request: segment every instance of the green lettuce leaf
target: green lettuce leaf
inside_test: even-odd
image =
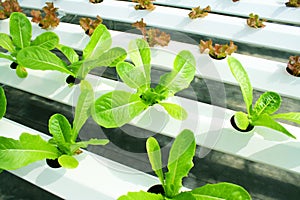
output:
[[[192,160],[195,153],[196,145],[194,135],[190,130],[183,130],[176,138],[171,148],[168,161],[168,171],[165,175],[165,188],[166,196],[170,198],[176,196],[179,192],[182,186],[182,179],[187,176],[190,170],[193,166]]]
[[[77,142],[75,144],[71,144],[71,150],[73,153],[80,148],[87,148],[89,144],[90,145],[105,145],[110,142],[108,141],[110,140],[104,139],[95,139],[93,138],[87,141],[83,141]]]
[[[5,93],[3,87],[0,87],[0,118],[1,120],[4,115],[5,115],[6,111],[7,102]]]
[[[9,35],[8,35],[4,33],[0,33],[0,46],[5,49],[11,53],[15,52],[15,48],[13,44],[13,42]]]
[[[251,114],[253,98],[253,89],[249,78],[247,73],[240,62],[235,58],[231,56],[228,56],[227,61],[231,71],[233,75],[239,84],[247,110],[248,114]]]
[[[2,53],[0,51],[0,58],[2,58],[15,62],[15,60],[10,54]]]
[[[49,120],[48,126],[50,134],[53,136],[53,139],[58,146],[63,152],[67,154],[71,154],[69,144],[67,143],[72,143],[72,131],[71,126],[69,122],[66,118],[66,117],[60,114],[55,114],[51,116]]]
[[[117,65],[117,64],[125,59],[127,55],[126,51],[122,48],[118,47],[114,47],[104,52],[100,55],[94,58],[92,58],[86,59],[74,64],[69,66],[70,70],[76,71],[77,76],[80,77],[85,78],[88,73],[93,69],[97,67],[113,67]]]
[[[274,92],[272,92],[268,91],[268,92],[263,93],[256,102],[253,108],[251,115],[252,118],[254,118],[258,117],[262,114],[271,114],[277,111],[279,108],[281,104],[281,99],[280,95]]]
[[[16,69],[16,73],[19,78],[26,78],[28,74],[28,73],[25,68],[20,65],[18,65]]]
[[[188,115],[184,108],[176,104],[164,102],[160,102],[159,105],[163,106],[166,111],[167,111],[170,116],[178,120],[184,120],[186,119]]]
[[[145,79],[143,69],[142,67],[136,67],[130,63],[126,62],[120,62],[116,67],[117,72],[120,77],[123,81],[125,83],[130,87],[136,89],[145,88],[147,87],[147,82],[146,84]],[[144,89],[142,89],[143,92]]]
[[[174,61],[173,68],[173,70],[169,73],[164,74],[160,79],[159,86],[158,86],[162,91],[166,89],[168,90],[168,96],[172,96],[176,93],[188,87],[191,82],[194,78],[195,73],[196,69],[196,62],[194,57],[189,51],[185,50],[179,52],[176,57]]]
[[[116,90],[105,94],[98,98],[95,103],[93,109],[92,114],[93,118],[98,124],[107,128],[119,127],[131,121],[135,117],[148,107],[142,101],[137,94],[133,94],[125,91],[120,91]]]
[[[101,24],[99,24],[95,30],[90,38],[90,40],[83,51],[83,59],[91,58],[95,58],[99,56],[104,52],[109,49],[112,43],[112,42],[111,36],[105,25]]]
[[[10,20],[9,24],[10,30],[10,34],[12,38],[12,40],[15,46],[21,49],[30,46],[31,39],[32,35],[32,27],[30,22],[25,15],[25,14],[19,12],[15,12],[10,15]]]
[[[63,155],[59,157],[58,160],[59,164],[64,168],[68,169],[72,169],[76,168],[79,164],[79,162],[72,156],[67,155]]]
[[[26,68],[28,68],[36,70],[54,70],[69,74],[75,76],[75,74],[70,71],[66,68],[66,63],[65,63],[58,57],[53,53],[48,50],[42,48],[37,46],[33,46],[22,49],[19,53],[18,52],[17,59],[18,63]]]
[[[281,119],[289,121],[300,124],[300,113],[298,112],[291,112],[287,113],[283,113],[275,114],[271,116],[274,119]]]
[[[144,85],[148,86],[146,87],[149,88],[150,88],[151,80],[151,76],[150,78],[151,72],[151,63],[150,65],[151,59],[151,52],[150,48],[148,44],[145,40],[141,39],[134,39],[136,40],[131,40],[128,47],[128,53],[132,62],[133,62],[135,66],[140,68],[143,69],[144,79],[145,77]]]
[[[74,63],[79,61],[79,57],[75,50],[72,48],[61,44],[57,44],[56,47],[59,50],[64,54],[69,61],[70,63]]]
[[[197,188],[191,191],[191,192],[196,199],[197,200],[250,200],[252,199],[249,193],[242,187],[234,184],[223,182],[224,183],[212,184],[206,184],[206,185],[199,188]]]
[[[59,42],[59,37],[53,32],[48,31],[50,32],[45,32],[36,37],[31,43],[31,46],[38,46],[45,49],[50,50],[54,49]]]
[[[0,137],[0,168],[6,170],[12,170],[20,168],[25,166],[31,163],[48,158],[49,159],[56,159],[59,155],[58,149],[44,140],[38,135],[33,135],[26,133],[21,133],[19,140],[15,140],[10,138]]]
[[[161,194],[157,194],[149,193],[144,191],[140,191],[138,192],[128,192],[128,194],[126,195],[124,195],[118,198],[118,200],[164,200],[164,198]]]
[[[263,114],[259,116],[259,118],[252,122],[252,125],[257,126],[264,126],[278,131],[283,133],[288,136],[293,138],[296,139],[296,137],[292,134],[285,128],[280,124],[273,119],[272,118],[272,117],[267,114]]]
[[[234,119],[237,126],[239,128],[242,130],[246,130],[249,124],[249,122],[248,115],[246,113],[242,112],[236,112],[234,116]]]
[[[91,106],[93,105],[94,101],[94,92],[92,87],[89,83],[88,81],[82,80],[80,84],[80,91],[81,89],[80,95],[79,95],[77,104],[75,108],[75,114],[73,122],[73,132],[71,140],[73,142],[75,142],[79,132],[86,121],[91,115]]]
[[[154,137],[150,137],[147,139],[146,146],[148,157],[150,162],[153,170],[156,174],[158,177],[160,181],[164,188],[164,175],[162,169],[162,161],[160,147],[157,141]]]

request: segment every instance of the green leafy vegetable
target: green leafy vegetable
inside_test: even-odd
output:
[[[179,191],[182,186],[182,179],[187,176],[190,170],[193,166],[193,164],[192,160],[195,153],[196,145],[194,137],[194,135],[191,131],[187,130],[184,130],[177,136],[171,148],[168,161],[168,171],[165,175],[165,188],[166,196],[170,197],[174,197],[175,195],[179,193]]]
[[[156,139],[152,137],[147,138],[146,147],[148,155],[149,160],[152,166],[153,171],[155,172],[159,179],[161,183],[164,183],[164,175],[162,169],[162,160],[161,156],[160,147]]]
[[[91,107],[94,101],[94,92],[92,86],[86,81],[82,81],[80,85],[80,89],[81,91],[80,95],[78,99],[77,105],[75,109],[75,114],[73,122],[73,127],[72,140],[75,141],[77,137],[79,132],[86,121],[91,115]]]
[[[112,43],[111,36],[109,32],[106,27],[102,24],[99,24],[92,35],[90,41],[87,45],[83,51],[83,58],[85,59],[94,57],[100,55],[105,51],[108,50]]]
[[[252,114],[253,117],[262,115],[263,114],[272,114],[278,110],[280,106],[281,102],[281,98],[280,95],[274,92],[266,92],[262,94],[256,102],[253,109]]]
[[[154,137],[150,137],[147,139],[146,146],[149,159],[153,170],[158,177],[164,190],[161,194],[153,194],[149,192],[142,191],[136,192],[129,192],[125,195],[120,196],[117,200],[135,200],[146,199],[161,200],[165,199],[172,200],[170,199],[179,200],[226,200],[224,199],[233,200],[251,200],[251,196],[249,194],[243,187],[229,183],[208,184],[204,186],[188,191],[180,192],[182,185],[182,179],[187,176],[193,165],[192,159],[195,154],[196,146],[194,135],[190,130],[185,129],[176,137],[170,151],[168,162],[168,171],[164,174],[162,170],[161,152],[159,144]]]
[[[29,68],[39,70],[57,70],[65,73],[69,73],[73,75],[73,73],[66,69],[66,64],[59,59],[59,58],[49,51],[53,49],[58,45],[59,41],[59,37],[53,32],[45,32],[32,39],[32,28],[31,23],[27,17],[23,13],[17,12],[13,12],[10,17],[9,26],[10,35],[0,33],[0,46],[7,50],[7,53],[0,53],[0,57],[7,59],[14,62],[11,64],[16,64],[17,67],[12,69],[16,69],[16,73],[18,77],[23,78],[27,77],[27,73],[26,68]],[[18,54],[21,52],[21,55]]]
[[[38,36],[31,42],[31,46],[38,46],[45,49],[50,50],[54,49],[59,43],[59,37],[53,32],[44,32]]]
[[[167,111],[169,115],[176,119],[180,120],[184,120],[186,119],[188,114],[187,113],[182,107],[176,104],[164,102],[160,102],[159,105],[163,106],[166,111]]]
[[[74,49],[64,45],[60,44],[56,44],[56,48],[60,50],[66,57],[70,62],[70,63],[74,63],[78,61],[79,61],[79,57],[77,53],[76,53]]]
[[[252,109],[253,94],[253,90],[247,73],[240,62],[235,58],[230,56],[227,61],[231,71],[233,75],[239,83],[242,93],[247,109],[247,114],[240,112],[235,112],[235,121],[238,127],[243,130],[246,130],[248,125],[257,126],[265,126],[283,133],[288,136],[292,138],[297,138],[280,124],[274,120],[280,118],[300,124],[300,113],[295,112],[274,114],[280,107],[281,103],[281,99],[280,95],[272,91],[268,91],[262,94],[258,99]]]
[[[3,87],[0,87],[0,119],[2,119],[2,118],[5,114],[6,113],[6,109],[7,103],[5,93]]]
[[[300,113],[298,112],[290,112],[288,113],[283,113],[275,114],[271,116],[274,119],[281,119],[290,121],[296,123],[300,124]]]
[[[16,73],[19,78],[26,78],[28,74],[26,69],[20,65],[18,65],[16,69]]]
[[[8,51],[12,53],[15,52],[15,47],[12,40],[9,35],[8,35],[4,33],[0,33],[0,46]]]
[[[89,145],[104,145],[110,142],[106,139],[95,139],[93,138],[87,141],[76,141],[79,132],[82,127],[91,114],[90,111],[92,103],[93,103],[94,95],[92,87],[87,81],[82,81],[80,88],[81,90],[75,110],[75,116],[73,122],[73,128],[66,117],[60,114],[55,114],[50,117],[48,125],[50,134],[53,136],[48,142],[44,140],[38,135],[33,135],[26,133],[21,134],[19,140],[4,137],[0,137],[0,169],[8,170],[17,169],[39,160],[48,159],[57,159],[60,165],[65,168],[76,168],[79,163],[73,156],[82,152],[79,148],[85,148]],[[0,87],[0,111],[5,113],[5,106],[6,102],[4,93],[2,87]]]
[[[53,53],[48,50],[45,49],[37,46],[28,47],[20,51],[17,56],[17,60],[19,64],[28,68],[36,70],[54,70],[73,75],[75,76],[75,74],[69,70],[66,66],[66,63],[65,63],[57,56]]]
[[[143,200],[141,199],[148,200],[164,200],[164,197],[160,194],[154,194],[142,191],[138,192],[128,192],[128,194],[126,195],[124,195],[118,198],[118,200]]]
[[[246,130],[249,125],[249,121],[248,116],[246,113],[242,112],[236,112],[234,116],[236,125],[242,130]]]
[[[137,94],[133,94],[128,92],[116,90],[105,94],[96,100],[93,110],[92,115],[95,121],[103,126],[107,128],[118,127],[123,125],[132,119],[139,114],[147,107],[141,100]]]
[[[233,75],[239,84],[242,92],[245,104],[246,104],[247,111],[249,114],[252,108],[253,94],[253,89],[249,78],[247,73],[240,62],[236,59],[233,57],[231,56],[227,58],[227,59],[230,69]]]
[[[32,27],[30,22],[27,18],[23,13],[15,12],[10,15],[10,23],[9,21],[10,27],[10,34],[12,38],[13,43],[17,48],[22,49],[26,47],[30,46],[30,44],[32,33]]]
[[[197,198],[195,199],[219,200],[217,199],[224,200],[222,199],[231,200],[251,200],[251,197],[245,189],[240,186],[230,183],[222,182],[224,183],[210,184],[205,185],[202,187],[194,189],[191,193]]]
[[[19,140],[15,140],[10,138],[0,137],[0,168],[6,170],[13,170],[27,165],[33,162],[40,160],[47,159],[45,158],[54,159],[59,156],[59,152],[57,148],[43,140],[39,135],[33,135],[26,133],[21,133]]]
[[[59,157],[58,160],[59,164],[63,167],[68,169],[72,169],[77,167],[79,164],[79,163],[74,157],[67,155],[63,155]]]
[[[57,47],[69,60],[71,64],[67,67],[73,74],[69,73],[77,78],[81,80],[85,79],[86,75],[93,69],[97,67],[115,67],[117,64],[125,59],[127,55],[126,51],[123,48],[117,47],[110,48],[112,41],[111,36],[105,25],[101,24],[100,23],[94,31],[91,37],[89,42],[86,46],[83,51],[83,56],[81,60],[78,59],[78,56],[75,51],[70,48],[65,47],[58,45]]]
[[[118,74],[126,85],[137,90],[135,93],[131,93],[123,91],[114,91],[103,95],[95,101],[93,116],[94,119],[98,124],[107,128],[119,127],[129,122],[150,106],[157,104],[161,104],[170,115],[176,119],[183,120],[187,118],[187,114],[185,110],[178,105],[162,101],[173,95],[181,90],[187,88],[194,77],[195,73],[195,67],[196,63],[192,54],[188,51],[183,51],[179,52],[174,61],[174,67],[172,71],[162,76],[159,85],[154,88],[151,88],[151,81],[150,77],[151,73],[151,51],[147,42],[142,39],[137,39],[129,42],[128,53],[133,63],[125,62],[119,62],[116,67]]]

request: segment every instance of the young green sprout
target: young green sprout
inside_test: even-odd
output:
[[[275,114],[276,111],[280,108],[281,102],[281,97],[278,93],[270,91],[265,92],[258,98],[253,107],[253,89],[249,78],[247,73],[240,62],[234,57],[230,56],[227,60],[231,71],[233,75],[239,84],[243,97],[246,107],[247,113],[241,112],[240,111],[235,113],[234,118],[236,124],[238,128],[242,130],[246,130],[249,125],[256,126],[263,126],[279,131],[292,138],[296,138],[293,134],[289,132],[286,128],[276,121],[276,119],[280,119],[294,122],[300,124],[300,113],[298,112],[281,113]]]

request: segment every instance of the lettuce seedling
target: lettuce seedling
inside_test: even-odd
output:
[[[203,9],[199,8],[201,7],[200,6],[193,8],[192,9],[192,10],[188,15],[190,19],[202,18],[208,15],[208,14],[211,10],[210,6],[208,6]]]
[[[82,27],[85,32],[85,34],[89,35],[90,36],[92,35],[96,27],[100,24],[102,24],[103,20],[102,19],[98,14],[96,17],[96,19],[87,18],[81,17],[79,23],[81,27]]]
[[[287,71],[292,75],[298,77],[300,77],[300,56],[290,56],[289,59],[287,66]]]
[[[285,3],[286,7],[300,7],[300,0],[289,0],[289,1]]]
[[[14,170],[25,166],[33,162],[46,159],[57,159],[60,165],[65,168],[76,168],[78,165],[78,161],[73,156],[82,152],[79,148],[85,148],[89,145],[104,145],[108,143],[108,139],[91,139],[87,141],[82,141],[76,142],[77,137],[80,130],[90,115],[90,108],[94,100],[94,93],[92,88],[88,82],[82,81],[80,85],[81,92],[79,96],[77,105],[75,109],[75,114],[72,126],[64,116],[60,114],[54,114],[49,120],[49,131],[53,137],[48,141],[44,140],[38,135],[34,135],[27,133],[22,133],[18,140],[13,139],[0,136],[0,169],[5,170]]]
[[[268,20],[262,19],[261,20],[257,14],[250,13],[249,16],[249,18],[247,20],[247,24],[249,27],[258,28],[262,28],[266,26],[262,23],[267,21]]]
[[[186,129],[181,132],[176,138],[170,150],[168,161],[168,170],[165,174],[162,169],[162,163],[160,146],[155,138],[149,137],[147,140],[146,146],[149,159],[153,170],[160,180],[163,190],[161,193],[156,194],[143,191],[135,192],[131,192],[118,198],[118,200],[134,200],[145,199],[158,200],[171,199],[178,200],[182,199],[195,200],[211,200],[215,199],[246,200],[251,200],[251,196],[249,194],[243,187],[233,184],[224,182],[216,184],[208,184],[198,188],[188,191],[181,192],[182,184],[182,179],[187,176],[193,165],[193,158],[195,153],[196,145],[194,135],[191,131]]]
[[[138,4],[133,7],[137,10],[147,10],[151,11],[155,9],[155,7],[153,3],[151,2],[156,0],[132,0],[133,2],[137,2]]]
[[[18,54],[17,59],[19,63],[27,68],[38,70],[54,70],[69,74],[68,80],[72,79],[75,81],[76,79],[80,80],[84,80],[87,74],[94,68],[103,66],[114,67],[118,62],[122,61],[126,58],[127,54],[123,48],[117,47],[110,48],[112,41],[111,36],[105,25],[99,24],[95,30],[88,43],[84,49],[82,58],[80,61],[78,54],[70,47],[59,44],[55,47],[65,55],[69,62],[69,64],[62,60],[58,56],[51,52],[38,46],[28,47],[22,50]],[[67,82],[71,85],[74,83]]]
[[[43,7],[44,14],[43,14],[38,10],[33,10],[31,11],[32,19],[31,21],[36,23],[43,29],[47,29],[54,28],[58,26],[60,21],[56,13],[58,9],[59,8],[54,7],[54,6],[53,2],[46,2],[46,6]]]
[[[151,71],[151,51],[147,42],[142,39],[138,39],[130,41],[128,49],[132,64],[128,62],[119,62],[116,67],[118,74],[125,84],[136,90],[134,93],[118,90],[106,93],[96,100],[93,109],[92,115],[94,119],[98,124],[107,128],[118,127],[123,125],[129,122],[147,108],[156,104],[161,106],[174,118],[180,120],[186,119],[187,115],[186,111],[179,105],[164,101],[169,97],[173,96],[178,92],[188,87],[190,82],[194,79],[196,62],[193,55],[188,51],[184,50],[178,53],[174,61],[174,66],[172,71],[161,76],[159,84],[154,88],[150,87],[151,79],[150,75]]]
[[[281,97],[278,93],[270,91],[265,92],[259,97],[254,106],[252,106],[253,96],[253,89],[249,78],[247,73],[240,62],[235,58],[231,56],[227,60],[231,71],[233,75],[239,84],[243,97],[244,101],[246,105],[247,113],[242,112],[240,111],[235,113],[234,117],[234,121],[238,128],[242,130],[246,130],[249,125],[256,126],[263,126],[279,131],[290,137],[297,138],[292,134],[285,128],[279,123],[274,120],[278,119],[287,120],[300,124],[300,113],[294,112],[274,114],[280,107],[281,103]]]
[[[200,46],[200,53],[202,53],[207,49],[209,50],[208,55],[209,53],[209,56],[215,59],[222,59],[226,58],[227,55],[230,55],[237,50],[237,46],[235,45],[233,41],[230,41],[230,44],[213,44],[212,40],[211,39],[207,41],[205,41],[201,40],[200,43],[199,48]]]
[[[5,19],[10,17],[11,13],[16,12],[22,12],[22,10],[17,0],[6,0],[2,2],[1,0],[0,5],[2,9],[1,11],[0,9],[0,19]]]
[[[0,87],[0,118],[1,120],[4,115],[5,115],[6,111],[6,106],[7,104],[6,97],[3,87]]]
[[[143,18],[141,20],[136,22],[131,25],[141,31],[144,40],[147,41],[150,47],[154,47],[156,45],[162,46],[167,46],[169,43],[171,38],[170,34],[168,34],[156,28],[151,28],[147,30],[146,27],[146,23],[144,23]]]
[[[9,27],[10,35],[4,33],[0,33],[0,46],[6,50],[7,50],[7,53],[0,53],[0,58],[3,58],[12,61],[10,66],[12,69],[16,69],[16,73],[20,78],[24,78],[28,75],[25,67],[17,58],[22,50],[29,48],[36,48],[41,50],[41,52],[36,52],[34,53],[39,54],[45,51],[50,52],[50,50],[54,49],[56,45],[58,45],[59,41],[59,37],[55,33],[51,32],[46,32],[39,35],[34,39],[32,41],[32,27],[30,22],[24,14],[19,12],[15,12],[10,15]],[[29,60],[33,60],[29,57],[24,57]],[[30,56],[29,54],[24,56]],[[44,65],[40,66],[44,68]]]

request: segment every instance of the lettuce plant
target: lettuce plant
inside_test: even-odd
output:
[[[56,55],[48,50],[42,48],[38,46],[32,46],[21,50],[18,54],[17,59],[19,63],[23,66],[27,68],[38,70],[54,70],[59,71],[70,75],[67,79],[67,82],[72,85],[76,79],[79,80],[83,80],[90,71],[95,68],[104,66],[113,67],[120,61],[123,61],[126,57],[127,53],[123,48],[117,47],[110,48],[112,41],[111,36],[105,25],[99,24],[95,30],[90,38],[89,42],[83,50],[83,55],[80,61],[78,54],[70,47],[59,44],[58,43],[55,47],[63,53],[67,59],[68,59],[69,63],[65,62]]]
[[[8,18],[11,14],[11,13],[16,12],[22,12],[22,10],[17,0],[6,0],[4,1],[0,1],[0,5],[2,9],[1,11],[0,9],[0,19],[4,19]]]
[[[281,102],[281,96],[275,92],[269,91],[263,93],[258,99],[252,107],[253,95],[253,89],[247,73],[240,62],[236,58],[232,57],[228,57],[227,61],[231,71],[233,75],[239,84],[243,97],[244,101],[246,105],[247,113],[242,112],[240,111],[235,113],[234,117],[234,121],[238,128],[242,130],[246,130],[249,125],[256,126],[263,126],[279,131],[290,137],[297,138],[292,134],[283,126],[279,123],[274,120],[280,119],[294,122],[300,124],[300,112],[294,112],[273,114],[280,108]]]
[[[36,23],[43,29],[47,29],[54,28],[58,26],[60,21],[56,13],[58,9],[59,8],[54,7],[54,6],[53,2],[46,2],[46,6],[43,7],[44,14],[43,14],[38,10],[33,10],[31,11],[32,19],[31,21]]]
[[[249,17],[246,22],[248,23],[246,24],[250,27],[255,28],[262,28],[266,26],[262,23],[267,21],[264,19],[260,19],[258,15],[256,14],[251,13],[250,12]]]
[[[155,9],[155,7],[153,3],[152,2],[156,0],[131,0],[134,2],[139,3],[133,7],[137,10],[146,10],[144,9],[151,11]]]
[[[22,50],[26,48],[34,48],[41,49],[41,51],[49,51],[55,48],[55,47],[59,42],[59,37],[55,33],[51,32],[46,32],[39,35],[34,39],[32,41],[32,27],[30,22],[24,14],[19,12],[15,12],[11,14],[9,24],[9,29],[10,35],[4,33],[0,33],[0,46],[6,50],[7,50],[7,53],[0,53],[0,58],[8,59],[12,62],[10,66],[12,69],[16,69],[16,73],[20,78],[24,78],[28,75],[24,65],[20,64],[17,57]],[[28,56],[26,59],[30,60]],[[40,52],[35,52],[38,54]]]
[[[5,115],[6,111],[6,107],[7,103],[5,93],[3,87],[0,87],[0,118],[1,120],[4,115]]]
[[[286,7],[300,7],[300,0],[289,0],[289,1],[285,3]]]
[[[96,19],[86,18],[84,17],[80,18],[80,19],[79,23],[82,28],[85,32],[85,34],[89,35],[90,36],[92,35],[96,27],[100,24],[102,24],[103,20],[102,19],[98,14],[96,17]]]
[[[146,25],[148,24],[144,23],[143,18],[139,21],[137,21],[131,25],[141,31],[144,40],[147,41],[150,47],[154,47],[156,45],[163,46],[161,47],[166,46],[169,44],[171,38],[170,34],[168,34],[156,28],[151,28],[147,30],[146,27]]]
[[[237,46],[235,45],[233,41],[230,41],[230,44],[213,44],[212,40],[211,39],[207,41],[205,41],[201,40],[200,43],[199,48],[200,46],[200,53],[203,53],[207,48],[209,56],[215,59],[222,59],[226,58],[227,55],[230,55],[237,50]]]
[[[196,145],[194,135],[191,131],[186,129],[181,132],[176,138],[170,150],[168,161],[168,170],[165,174],[162,169],[162,164],[160,147],[155,138],[149,137],[147,140],[146,146],[149,159],[153,170],[160,180],[163,190],[162,192],[157,194],[143,191],[135,192],[131,192],[118,198],[118,200],[134,200],[145,199],[158,200],[171,199],[178,200],[182,199],[195,200],[211,200],[215,199],[246,200],[251,200],[251,196],[249,194],[243,187],[233,184],[224,182],[216,184],[208,184],[198,188],[188,191],[181,192],[182,184],[182,179],[187,176],[190,170],[193,166],[192,160],[195,153]]]
[[[300,56],[290,56],[289,59],[287,66],[287,71],[292,75],[298,77],[300,77]]]
[[[107,128],[118,127],[127,123],[149,107],[157,104],[161,106],[175,119],[184,120],[187,116],[186,111],[179,105],[163,101],[179,92],[188,87],[190,83],[193,79],[195,74],[195,67],[196,63],[192,54],[188,51],[184,50],[178,53],[174,61],[174,66],[172,71],[160,77],[160,81],[155,88],[151,87],[151,79],[150,75],[151,71],[151,51],[147,42],[142,39],[136,39],[129,43],[128,52],[133,64],[126,62],[119,62],[116,67],[118,74],[125,84],[134,89],[134,93],[120,90],[116,90],[106,93],[96,100],[93,109],[92,115],[94,119],[98,124]]]
[[[192,9],[192,10],[188,15],[190,19],[202,18],[208,15],[208,14],[211,10],[210,6],[208,6],[203,9],[199,8],[201,7],[200,6],[193,8]]]
[[[108,139],[91,139],[87,141],[82,141],[76,142],[77,137],[80,130],[90,115],[90,108],[94,100],[94,95],[93,90],[89,83],[83,80],[80,85],[81,92],[79,96],[77,105],[75,109],[75,114],[72,126],[67,119],[62,114],[54,114],[49,120],[49,132],[53,137],[48,141],[45,140],[38,135],[34,135],[27,133],[22,133],[18,140],[0,136],[0,169],[5,170],[12,170],[20,168],[36,161],[47,159],[58,159],[58,163],[65,168],[76,168],[78,165],[78,161],[73,156],[82,152],[79,148],[85,148],[89,145],[104,145],[108,143]]]

